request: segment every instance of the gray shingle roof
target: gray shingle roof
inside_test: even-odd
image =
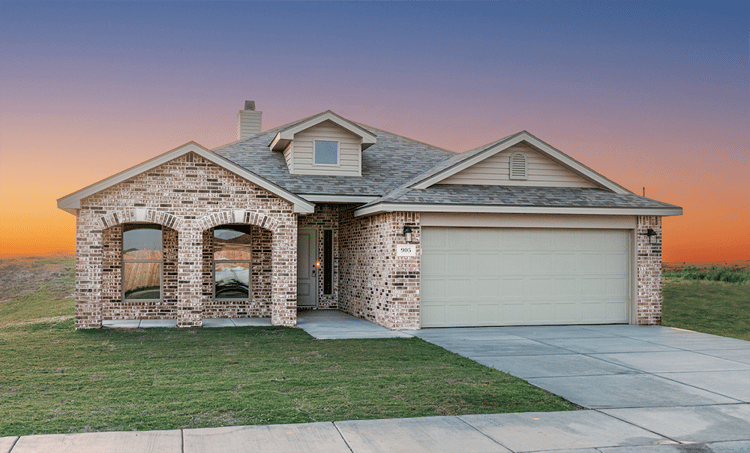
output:
[[[501,186],[477,185],[459,185],[437,184],[425,189],[415,189],[386,196],[369,204],[384,203],[432,204],[495,206],[537,207],[579,207],[602,208],[672,208],[676,206],[632,194],[617,194],[604,189],[590,188]]]
[[[366,206],[382,203],[534,207],[638,208],[676,208],[676,206],[639,196],[632,193],[620,194],[604,189],[580,188],[471,185],[453,185],[437,184],[425,189],[410,189],[414,185],[519,134],[514,134],[494,142],[460,154],[439,148],[364,125],[357,124],[377,136],[377,142],[362,152],[362,177],[307,175],[291,175],[282,153],[269,150],[269,144],[278,132],[305,121],[308,117],[217,148],[212,151],[294,194],[319,195],[360,195],[381,197]]]
[[[268,146],[277,132],[301,121],[297,121],[251,137],[216,148],[214,152],[293,193],[300,194],[333,195],[358,195],[381,196],[385,194],[440,162],[457,154],[452,152],[367,126],[360,125],[377,136],[377,143],[362,152],[362,177],[306,175],[294,175],[290,174],[282,153],[271,151]]]

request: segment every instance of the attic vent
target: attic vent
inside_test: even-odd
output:
[[[510,166],[509,164],[510,172],[509,179],[527,179],[527,161],[525,156],[522,153],[518,152],[510,155]]]

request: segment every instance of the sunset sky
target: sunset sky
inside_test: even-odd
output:
[[[235,140],[236,114],[246,99],[255,101],[266,129],[329,109],[346,118],[452,150],[462,152],[524,129],[632,191],[685,208],[683,216],[664,220],[664,261],[750,260],[750,73],[748,32],[750,8],[739,2],[458,2],[444,3],[190,2],[146,3],[80,2],[4,2],[0,2],[0,254],[49,252],[75,249],[75,217],[56,208],[56,199],[192,140],[210,148]]]

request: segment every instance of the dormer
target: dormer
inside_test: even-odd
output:
[[[376,136],[360,126],[330,111],[326,111],[280,130],[269,145],[270,149],[275,152],[283,152],[290,173],[304,175],[361,176],[362,151],[375,144]]]

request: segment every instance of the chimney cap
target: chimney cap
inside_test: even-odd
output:
[[[247,100],[245,102],[244,110],[255,110],[255,101]]]

